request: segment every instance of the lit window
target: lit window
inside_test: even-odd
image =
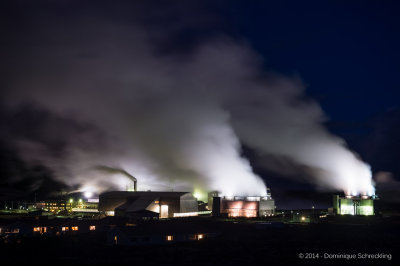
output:
[[[173,236],[169,235],[166,237],[167,241],[173,241]]]
[[[77,231],[78,230],[78,226],[74,226],[72,227],[71,228],[72,231]]]
[[[204,238],[204,235],[202,234],[198,234],[197,237],[198,240],[200,240]]]
[[[62,227],[62,231],[68,231],[69,229],[69,227]]]
[[[36,227],[34,228],[33,229],[34,232],[39,232],[40,231],[40,227]]]
[[[92,231],[96,230],[96,226],[93,225],[88,228]]]
[[[168,211],[169,213],[168,209],[168,205],[161,205],[160,214],[160,218],[168,218]]]

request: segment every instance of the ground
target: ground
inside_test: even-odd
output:
[[[80,264],[91,265],[238,265],[280,265],[288,263],[295,265],[300,264],[331,264],[339,265],[343,264],[376,265],[397,264],[399,255],[398,241],[400,234],[399,220],[395,219],[341,219],[321,224],[287,224],[282,228],[264,228],[256,227],[253,223],[238,221],[209,221],[222,233],[219,237],[192,242],[153,246],[128,247],[110,246],[105,245],[106,234],[99,234],[90,237],[84,235],[61,238],[36,239],[38,238],[25,239],[20,243],[2,245],[0,251],[4,265],[35,264],[48,265],[76,265]],[[393,259],[328,259],[323,257],[327,254],[357,254],[360,253],[374,254],[378,253],[391,254]],[[302,256],[307,256],[310,258],[298,258]]]

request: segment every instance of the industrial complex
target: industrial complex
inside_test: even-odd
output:
[[[363,215],[367,216],[375,214],[374,209],[374,202],[376,199],[376,197],[368,196],[351,196],[349,195],[345,197],[341,197],[338,195],[333,195],[333,213],[340,215]]]
[[[109,191],[93,197],[88,197],[83,193],[66,194],[58,199],[53,199],[31,203],[23,202],[4,202],[4,212],[23,213],[28,213],[45,216],[58,216],[105,217],[109,216],[122,217],[133,219],[164,219],[199,216],[227,217],[264,218],[274,216],[276,212],[275,200],[273,199],[269,187],[263,196],[258,195],[246,196],[224,195],[217,191],[209,192],[207,202],[202,202],[190,192],[158,191],[136,191],[136,178],[133,191]],[[328,210],[327,215],[371,216],[376,214],[375,209],[376,196],[368,196],[364,195],[356,196],[345,196],[333,195],[333,207]]]
[[[213,216],[242,217],[264,217],[274,215],[275,204],[268,189],[267,196],[249,196],[245,197],[239,196],[223,196],[218,192],[209,192],[207,210],[199,210],[198,200],[189,192],[156,192],[152,191],[142,192],[115,191],[102,193],[99,199],[99,211],[109,216],[135,217],[160,218],[186,217],[213,214]]]
[[[67,237],[77,235],[84,235],[88,237],[107,234],[108,245],[140,245],[159,244],[186,241],[195,241],[218,236],[221,230],[219,222],[233,220],[247,220],[254,223],[255,228],[284,228],[284,223],[301,224],[319,223],[328,217],[344,218],[354,216],[358,217],[375,215],[374,203],[377,198],[364,195],[358,196],[333,196],[333,207],[328,210],[318,210],[314,209],[306,210],[277,211],[270,189],[266,189],[264,195],[250,195],[246,196],[232,195],[225,195],[218,191],[212,191],[208,193],[207,202],[200,201],[192,192],[184,191],[180,192],[172,191],[137,191],[137,179],[126,173],[133,183],[127,187],[126,191],[109,191],[96,195],[92,193],[76,192],[61,195],[57,198],[31,203],[17,201],[5,202],[1,215],[7,219],[0,221],[0,238],[5,244],[28,237],[49,236]]]

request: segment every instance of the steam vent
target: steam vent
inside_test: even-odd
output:
[[[339,197],[339,195],[333,195],[333,205],[334,213],[341,215],[362,215],[366,216],[370,215],[374,215],[374,202],[375,198],[368,196],[353,196]]]

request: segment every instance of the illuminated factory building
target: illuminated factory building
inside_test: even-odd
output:
[[[38,202],[35,205],[36,208],[52,212],[56,214],[60,212],[65,211],[72,213],[81,212],[96,213],[98,208],[98,199],[87,199],[83,197],[76,197],[81,196],[78,192],[77,195],[64,200],[49,200]]]
[[[66,210],[68,205],[65,200],[47,200],[49,201],[44,201],[36,203],[36,208],[41,209],[46,211],[50,211],[56,213]]]
[[[198,205],[197,200],[190,192],[160,192],[150,191],[146,192],[140,191],[131,192],[127,191],[113,191],[100,194],[99,211],[103,212],[107,215],[114,216],[112,215],[119,216],[137,218],[142,218],[146,217],[151,218],[169,218],[173,217],[198,216]]]
[[[339,195],[333,195],[333,209],[336,214],[343,215],[374,215],[374,197],[364,196],[358,197],[360,196],[353,196],[339,197]]]
[[[275,207],[275,202],[272,198],[269,189],[267,189],[267,196],[249,196],[245,197],[239,196],[221,196],[219,192],[214,191],[209,193],[208,202],[208,208],[213,211],[213,215],[215,216],[242,217],[263,217],[270,216],[274,215]]]

